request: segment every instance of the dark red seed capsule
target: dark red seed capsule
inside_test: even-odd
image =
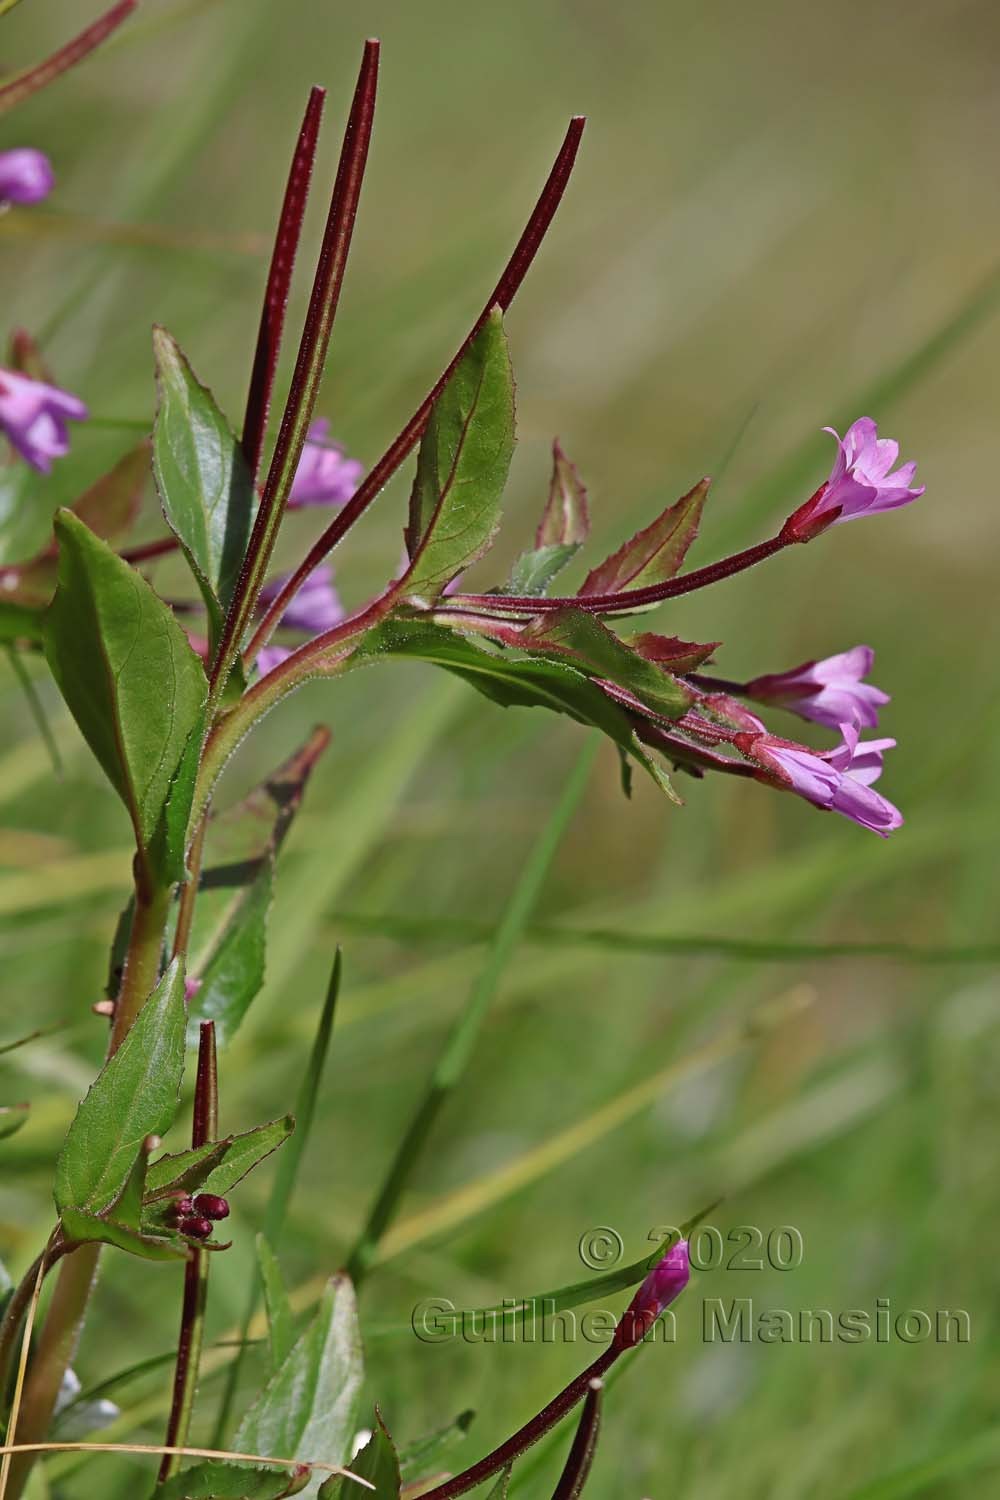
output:
[[[175,1207],[175,1212],[178,1218],[190,1217],[196,1212],[193,1199],[190,1196],[186,1195],[177,1200]]]
[[[209,1238],[213,1231],[213,1224],[209,1219],[202,1217],[189,1217],[181,1220],[178,1226],[180,1233],[190,1238],[204,1240]]]
[[[197,1195],[193,1201],[194,1212],[213,1220],[221,1220],[229,1216],[230,1210],[228,1202],[225,1198],[216,1195],[203,1193]]]

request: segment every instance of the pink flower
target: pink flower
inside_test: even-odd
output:
[[[766,780],[779,787],[796,793],[823,810],[836,811],[884,837],[901,825],[904,819],[896,807],[871,788],[881,773],[883,752],[896,744],[894,739],[882,739],[859,744],[858,724],[841,724],[842,743],[832,751],[817,754],[800,745],[768,736],[739,735],[736,742],[738,748],[761,766]]]
[[[333,628],[345,618],[344,611],[333,583],[332,570],[328,564],[322,564],[306,577],[287,607],[280,621],[280,628],[299,631],[310,636],[315,636]],[[290,649],[279,645],[268,645],[259,650],[256,660],[258,670],[263,676],[290,655]],[[271,580],[261,591],[259,607],[263,610],[276,598],[288,576],[282,575]]]
[[[878,720],[878,709],[889,700],[889,695],[862,680],[872,669],[874,653],[869,646],[859,645],[845,652],[817,661],[809,661],[796,668],[783,673],[760,676],[747,683],[744,690],[747,696],[760,702],[776,704],[798,714],[804,718],[835,729],[846,723],[855,723],[864,727],[876,727]]]
[[[0,152],[0,202],[7,203],[32,204],[46,198],[54,186],[54,174],[49,160],[42,152],[32,148],[17,148]]]
[[[346,458],[342,449],[329,441],[329,420],[322,418],[311,423],[304,449],[292,486],[288,502],[290,509],[318,505],[342,505],[355,493],[363,474],[363,467],[360,462]]]
[[[842,441],[833,428],[824,428],[837,439],[839,451],[827,482],[787,520],[781,534],[787,541],[807,541],[829,526],[864,515],[874,514],[907,504],[924,493],[924,486],[912,486],[916,465],[912,461],[890,473],[899,456],[898,444],[892,440],[878,438],[876,423],[871,418],[863,417],[853,423]]]
[[[23,459],[33,467],[44,473],[50,472],[52,459],[64,456],[69,450],[69,439],[66,425],[67,419],[84,420],[88,414],[87,407],[79,398],[58,388],[10,370],[0,369],[0,428]]]

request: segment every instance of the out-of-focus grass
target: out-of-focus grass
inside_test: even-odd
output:
[[[542,925],[799,942],[995,942],[992,874],[1000,799],[993,686],[997,320],[992,305],[1000,226],[994,167],[1000,25],[985,3],[804,6],[531,0],[505,5],[149,0],[112,49],[4,122],[3,144],[37,143],[54,157],[60,188],[46,206],[0,220],[7,319],[41,332],[58,379],[85,396],[97,420],[60,470],[59,486],[82,488],[151,413],[150,323],[167,324],[231,414],[240,411],[273,219],[306,86],[320,80],[332,90],[306,268],[363,35],[383,36],[383,105],[322,406],[348,448],[370,462],[449,355],[514,239],[571,111],[591,116],[579,169],[550,239],[510,318],[522,436],[493,578],[530,535],[556,430],[589,481],[599,548],[718,464],[742,432],[708,512],[696,559],[755,539],[827,471],[828,443],[817,430],[877,392],[875,416],[920,464],[928,496],[905,513],[838,532],[658,617],[672,633],[725,641],[725,672],[763,672],[870,640],[898,742],[885,782],[909,821],[889,845],[751,785],[689,784],[678,810],[641,785],[624,805],[612,756],[602,756],[537,912]],[[509,967],[468,1075],[440,1121],[362,1306],[369,1327],[400,1322],[427,1295],[474,1307],[575,1279],[582,1232],[614,1225],[634,1259],[652,1227],[683,1218],[724,1189],[719,1225],[798,1226],[806,1248],[799,1270],[704,1273],[678,1306],[678,1343],[648,1349],[613,1383],[589,1494],[789,1499],[988,1492],[997,1367],[992,1255],[1000,1020],[994,968],[846,959],[785,964],[568,946],[534,935]],[[336,940],[345,940],[345,982],[323,1098],[282,1246],[293,1285],[341,1262],[483,954],[470,937],[413,942],[344,928],[335,912],[493,924],[579,746],[574,727],[472,701],[422,668],[390,667],[286,702],[231,769],[232,795],[322,717],[335,736],[283,858],[267,988],[223,1063],[223,1119],[236,1129],[289,1104],[297,1089]],[[4,1099],[33,1098],[33,1120],[5,1145],[0,1221],[5,1259],[20,1271],[49,1227],[51,1158],[103,1048],[89,1005],[100,993],[111,927],[127,886],[126,821],[37,672],[66,768],[59,782],[10,672],[3,677],[0,874],[6,1037],[55,1022],[62,1028],[2,1061]],[[591,1345],[426,1345],[400,1337],[370,1339],[371,1390],[404,1440],[475,1405],[469,1460],[539,1406],[594,1351]],[[700,1304],[712,1295],[776,1308],[967,1308],[971,1344],[705,1344]],[[109,1256],[78,1370],[87,1384],[170,1346],[180,1294],[174,1275]],[[619,1121],[609,1107],[659,1072],[666,1079],[758,1005],[805,987],[813,1002],[794,1019]],[[337,558],[340,586],[350,601],[382,581],[398,559],[404,487],[396,483]],[[213,1269],[211,1335],[239,1324],[268,1182],[240,1193],[234,1250]],[[4,60],[13,66],[42,53],[81,22],[73,0],[26,0],[4,22]],[[58,1494],[131,1496],[137,1471],[100,1458],[52,1461]],[[121,1391],[122,1433],[161,1434],[167,1375],[158,1367]],[[580,1147],[467,1214],[462,1208],[580,1125]],[[549,1495],[568,1433],[527,1471],[516,1493]],[[221,1381],[209,1373],[203,1387],[206,1432]],[[298,518],[285,546],[292,557],[311,522]]]

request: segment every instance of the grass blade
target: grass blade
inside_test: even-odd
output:
[[[502,976],[519,943],[529,915],[534,908],[553,859],[583,793],[596,753],[598,740],[592,739],[581,754],[549,821],[530,854],[501,921],[488,957],[464,1008],[451,1029],[424,1096],[396,1154],[366,1224],[348,1260],[348,1272],[357,1284],[375,1257],[382,1236],[395,1215],[400,1199],[442,1105],[458,1084],[466,1068],[485,1017]]]

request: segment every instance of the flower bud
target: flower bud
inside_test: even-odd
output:
[[[195,1213],[211,1220],[221,1220],[227,1218],[230,1212],[228,1201],[223,1197],[211,1194],[200,1193],[193,1199],[193,1208]]]
[[[672,1246],[647,1275],[622,1318],[616,1334],[616,1340],[627,1348],[639,1343],[662,1312],[686,1287],[690,1274],[688,1243],[682,1240]]]
[[[180,1233],[190,1238],[200,1240],[207,1240],[213,1232],[213,1224],[208,1218],[194,1216],[196,1217],[186,1217],[181,1220],[178,1227]]]

